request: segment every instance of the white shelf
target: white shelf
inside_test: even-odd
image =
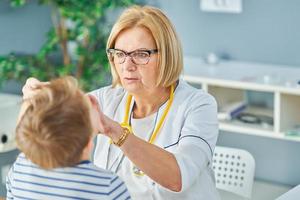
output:
[[[267,137],[275,139],[280,139],[289,141],[293,141],[300,142],[300,137],[286,136],[285,136],[283,132],[277,133],[274,132],[270,130],[266,130],[261,128],[253,127],[246,127],[235,125],[229,122],[228,123],[220,122],[219,125],[220,130],[237,133],[242,134],[250,135],[254,135],[258,136]]]
[[[221,130],[228,131],[244,133],[264,135],[266,136],[270,136],[274,135],[274,131],[273,131],[272,127],[265,128],[259,127],[256,125],[243,123],[235,120],[236,121],[230,121],[226,122],[222,121],[219,122],[219,127]],[[275,135],[274,137],[276,137]]]
[[[247,107],[247,113],[267,116],[273,120],[273,124],[264,124],[262,125],[246,123],[235,120],[220,121],[219,126],[220,130],[232,132],[273,138],[300,142],[300,137],[292,136],[286,136],[285,132],[300,124],[300,85],[298,82],[300,79],[300,68],[287,66],[281,66],[229,61],[220,63],[215,65],[210,65],[205,63],[200,59],[193,57],[185,57],[184,63],[185,68],[183,78],[194,85],[201,85],[202,89],[213,95],[216,99],[218,103],[219,109],[231,103],[244,101],[246,91],[271,94],[273,104],[271,108],[267,107]]]
[[[300,86],[296,86],[292,88],[290,88],[286,86],[262,84],[256,83],[239,81],[235,80],[226,80],[218,78],[211,78],[203,77],[203,75],[199,76],[184,74],[184,76],[183,76],[185,80],[192,83],[205,84],[216,86],[226,87],[235,88],[239,89],[242,88],[246,90],[260,91],[265,92],[273,92],[277,91],[283,93],[289,94],[298,95],[300,96]]]

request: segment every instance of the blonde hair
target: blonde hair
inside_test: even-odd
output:
[[[28,100],[28,107],[19,122],[16,129],[16,138],[17,146],[25,155],[29,159],[34,163],[46,169],[71,166],[78,164],[80,162],[83,150],[88,143],[92,135],[92,127],[90,113],[90,105],[83,92],[78,89],[76,79],[69,77],[52,80],[49,84],[41,87],[39,92],[32,98]]]
[[[180,42],[173,26],[170,21],[162,11],[157,8],[149,6],[132,6],[123,12],[113,27],[107,42],[107,48],[114,48],[116,40],[120,33],[125,30],[131,28],[138,27],[142,27],[147,29],[152,35],[156,43],[156,47],[159,51],[158,62],[158,66],[160,70],[157,80],[156,86],[160,86],[167,87],[174,83],[174,82],[178,80],[183,68],[183,61],[182,50]],[[111,67],[111,71],[113,79],[112,85],[115,86],[121,83],[115,68],[113,61],[109,58]]]

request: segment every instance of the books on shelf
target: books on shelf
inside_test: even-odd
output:
[[[233,102],[224,106],[220,107],[220,109],[218,113],[218,119],[221,120],[230,120],[236,117],[237,116],[246,109],[246,103],[244,102]]]

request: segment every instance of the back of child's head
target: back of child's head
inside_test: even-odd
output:
[[[71,77],[55,79],[48,84],[41,87],[35,96],[27,100],[29,105],[23,116],[20,120],[16,129],[16,140],[18,148],[24,153],[26,157],[36,164],[43,168],[48,169],[60,167],[66,167],[75,165],[80,162],[83,150],[87,145],[92,135],[92,128],[90,112],[90,106],[88,99],[78,87],[75,79]]]

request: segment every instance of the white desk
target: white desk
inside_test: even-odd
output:
[[[299,200],[300,198],[300,185],[298,185],[282,195],[278,198],[275,200]]]
[[[250,200],[273,200],[277,198],[288,191],[293,187],[285,185],[273,184],[268,182],[257,180],[255,180],[254,183],[252,193],[252,199]],[[233,194],[229,192],[223,191],[219,191],[222,200],[242,200],[243,198]]]
[[[22,97],[17,95],[8,94],[0,93],[0,153],[7,152],[16,149],[14,134],[15,129],[16,125],[16,122],[20,107],[22,99]]]

